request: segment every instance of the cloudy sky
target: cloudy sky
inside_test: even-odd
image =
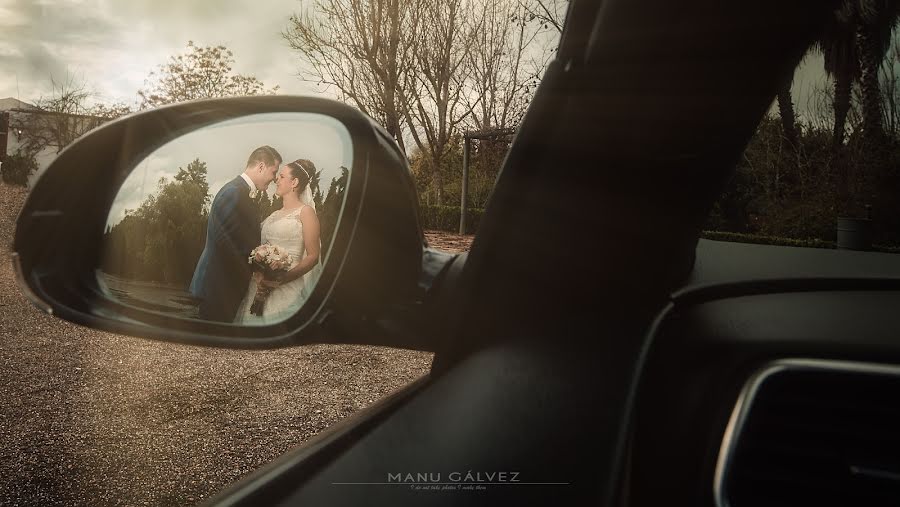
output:
[[[308,0],[0,0],[0,98],[11,97],[30,102],[52,93],[50,79],[83,81],[99,101],[135,104],[137,91],[144,87],[148,74],[173,55],[184,53],[189,39],[202,46],[223,44],[234,52],[235,71],[256,76],[269,87],[279,85],[282,94],[329,95],[314,84],[301,81],[297,76],[300,62],[295,52],[290,50],[281,36],[290,16],[311,4]],[[827,86],[820,56],[810,55],[798,70],[793,89],[798,114],[807,113],[812,88]]]
[[[296,77],[299,61],[280,36],[291,14],[302,9],[300,0],[0,0],[0,98],[15,97],[28,103],[51,93],[50,76],[60,82],[68,77],[84,81],[100,101],[133,103],[148,74],[172,55],[184,52],[188,41],[192,40],[198,45],[224,45],[234,52],[235,71],[256,76],[268,86],[280,85],[280,94],[317,94],[316,86],[302,82]]]
[[[0,87],[0,98],[13,97],[29,102],[51,93],[50,76],[60,81],[69,78],[84,81],[100,101],[134,103],[137,91],[143,87],[148,74],[172,55],[184,52],[188,41],[193,40],[198,45],[224,45],[234,52],[236,72],[258,76],[268,87],[279,85],[283,94],[321,94],[315,84],[302,82],[297,76],[299,61],[280,35],[287,25],[289,16],[304,7],[302,0],[0,0]],[[811,57],[809,63],[800,70],[794,91],[799,113],[803,114],[809,86],[822,86],[821,58]]]

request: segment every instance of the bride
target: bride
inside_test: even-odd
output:
[[[321,270],[320,249],[320,227],[309,183],[316,169],[311,161],[300,159],[283,166],[275,181],[275,194],[283,199],[283,207],[270,215],[261,223],[261,239],[263,244],[268,243],[282,247],[290,253],[294,260],[291,268],[276,281],[265,280],[259,272],[254,272],[246,295],[238,311],[235,322],[246,325],[264,325],[283,321],[297,312],[311,291]],[[252,314],[250,310],[260,284],[270,290],[261,316]]]

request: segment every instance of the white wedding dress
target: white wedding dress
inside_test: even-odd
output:
[[[257,289],[255,278],[251,278],[247,294],[239,308],[234,322],[245,325],[267,325],[283,321],[296,313],[308,297],[321,271],[321,259],[311,270],[299,278],[283,284],[272,290],[266,299],[262,316],[254,315],[250,311]],[[261,244],[269,243],[286,249],[293,258],[291,269],[297,265],[305,254],[304,241],[300,211],[305,205],[289,210],[279,210],[272,213],[261,223]]]

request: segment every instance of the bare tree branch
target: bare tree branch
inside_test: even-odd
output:
[[[537,16],[530,13],[541,5],[523,5],[517,0],[379,0],[314,0],[292,18],[282,36],[300,57],[302,78],[335,87],[340,99],[351,103],[383,124],[405,153],[408,139],[422,159],[418,167],[424,177],[429,178],[438,204],[443,200],[442,166],[448,153],[459,144],[462,129],[468,126],[513,126],[519,121],[527,108],[539,78],[552,54],[552,48],[542,47],[539,39],[553,39]],[[550,13],[564,10],[568,0],[547,0]],[[553,18],[561,27],[562,14]]]
[[[30,158],[43,150],[52,149],[57,153],[76,139],[106,121],[131,112],[130,108],[122,104],[107,105],[100,103],[91,105],[90,101],[94,94],[88,90],[86,84],[68,76],[65,81],[59,82],[51,77],[52,94],[48,97],[42,97],[35,102],[35,109],[21,111],[12,118],[10,127],[16,132],[20,143],[19,151]]]
[[[298,52],[304,65],[300,74],[321,83],[327,82],[336,86],[343,100],[348,100],[381,123],[403,148],[404,115],[408,105],[405,94],[401,90],[408,88],[413,38],[417,31],[418,19],[417,12],[422,0],[317,0],[310,9],[291,17],[288,28],[282,34],[290,47]]]
[[[568,0],[519,0],[520,5],[525,9],[530,21],[537,20],[547,28],[554,28],[558,33],[562,31],[565,16],[568,5]]]
[[[538,79],[553,52],[537,43],[541,28],[539,24],[529,20],[530,16],[527,9],[519,3],[511,0],[476,0],[474,10],[481,19],[477,40],[467,58],[465,74],[469,76],[467,100],[472,108],[477,107],[472,117],[473,126],[477,129],[492,127],[507,127],[517,124],[526,111]]]

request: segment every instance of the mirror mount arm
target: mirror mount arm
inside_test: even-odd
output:
[[[358,315],[342,314],[335,318],[327,319],[325,336],[340,337],[339,343],[355,343],[364,344],[374,341],[387,346],[430,352],[437,352],[445,341],[442,337],[448,314],[445,306],[454,290],[456,277],[452,274],[460,271],[467,254],[455,254],[425,246],[422,257],[422,263],[417,290],[402,301],[396,302],[372,314]]]

